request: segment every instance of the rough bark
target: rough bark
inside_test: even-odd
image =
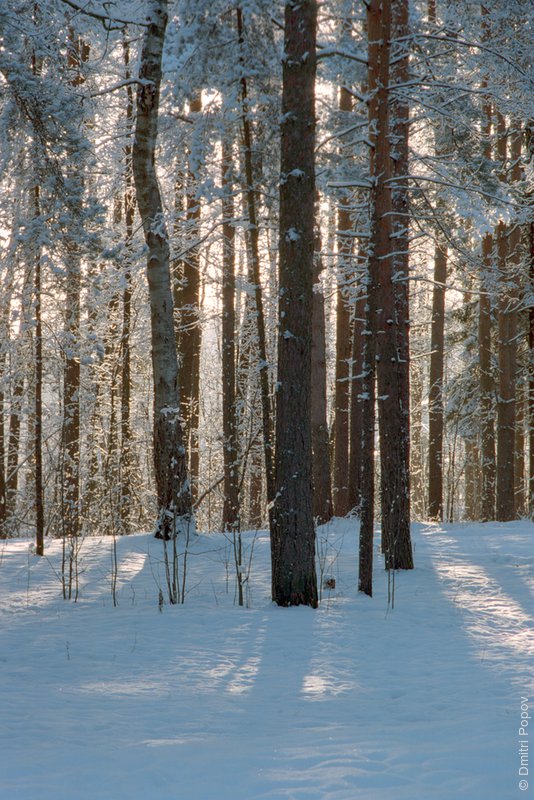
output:
[[[306,604],[316,608],[318,600],[315,560],[315,535],[312,504],[311,377],[312,311],[314,260],[315,147],[316,4],[314,0],[292,1],[285,6],[280,197],[278,371],[276,429],[276,492],[272,517],[271,538],[273,573],[273,598],[279,606]]]
[[[410,402],[409,291],[409,222],[410,218],[409,197],[406,177],[409,172],[409,105],[402,92],[392,91],[390,99],[390,104],[392,163],[392,189],[391,193],[392,215],[391,247],[393,251],[392,269],[395,298],[395,341],[397,356],[399,420],[399,448],[402,491],[405,495],[401,512],[408,521],[408,532],[410,516]],[[392,51],[391,82],[393,86],[409,82],[409,13],[408,0],[398,0],[392,4]]]
[[[387,569],[412,569],[413,563],[410,534],[409,501],[409,464],[406,460],[406,437],[409,433],[409,420],[405,397],[404,372],[407,365],[403,362],[402,339],[405,335],[405,321],[399,319],[398,292],[393,269],[392,220],[390,131],[388,105],[390,66],[391,7],[389,0],[372,0],[368,8],[369,62],[369,115],[371,138],[371,230],[369,263],[370,277],[370,289],[376,296],[377,380],[381,475],[381,503],[383,546]]]
[[[348,486],[349,468],[349,427],[351,359],[351,331],[350,312],[347,288],[347,282],[353,271],[352,261],[353,239],[351,233],[353,226],[350,208],[350,197],[344,196],[340,201],[337,216],[337,225],[338,283],[336,301],[336,347],[335,370],[334,416],[333,498],[335,515],[340,517],[344,516],[350,511]],[[339,111],[344,112],[352,112],[352,96],[345,87],[341,87],[339,93]]]
[[[143,39],[137,95],[137,114],[133,152],[133,168],[137,199],[147,247],[147,271],[150,301],[152,357],[154,396],[154,462],[159,512],[156,536],[167,538],[180,526],[190,524],[192,511],[182,427],[180,421],[180,402],[169,261],[169,243],[155,167],[155,150],[157,134],[162,55],[167,19],[167,0],[151,0],[149,5],[148,24]]]
[[[374,525],[375,477],[376,372],[376,286],[372,285],[373,277],[369,269],[366,284],[367,299],[365,306],[364,337],[363,335],[364,348],[362,368],[362,390],[361,395],[362,411],[361,470],[360,485],[361,489],[360,516],[359,564],[358,590],[371,597],[373,592],[373,547]],[[370,60],[370,69],[376,68],[375,60],[376,56],[374,51]]]

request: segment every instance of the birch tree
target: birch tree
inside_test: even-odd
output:
[[[192,521],[191,493],[187,475],[186,456],[180,419],[180,401],[178,381],[178,368],[173,321],[173,307],[169,264],[170,256],[168,235],[156,170],[155,158],[162,65],[162,56],[168,17],[167,0],[150,0],[148,7],[148,25],[143,38],[137,94],[137,114],[133,152],[133,168],[137,199],[147,247],[147,271],[150,302],[153,381],[154,395],[153,445],[158,507],[157,538],[168,538]]]

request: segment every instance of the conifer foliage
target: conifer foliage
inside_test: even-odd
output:
[[[360,536],[358,588],[371,596],[373,562],[380,553],[389,571],[414,567],[409,525],[414,520],[509,519],[534,514],[534,300],[532,2],[483,3],[452,0],[246,0],[140,0],[136,3],[63,0],[3,0],[0,17],[0,537],[35,535],[37,555],[45,554],[48,536],[63,539],[63,594],[76,597],[77,558],[87,535],[120,535],[151,528],[178,550],[195,528],[222,533],[234,548],[241,603],[246,593],[247,569],[241,531],[269,527],[272,559],[272,598],[281,605],[318,605],[316,530],[335,514],[351,517]]]

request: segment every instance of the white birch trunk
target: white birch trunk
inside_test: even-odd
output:
[[[192,523],[191,497],[187,471],[180,412],[177,357],[173,323],[173,307],[170,278],[168,233],[165,224],[161,197],[155,167],[155,150],[157,135],[162,56],[167,18],[167,0],[150,0],[148,17],[149,25],[144,35],[137,94],[137,115],[133,153],[133,167],[138,207],[142,219],[147,249],[147,269],[151,314],[152,359],[154,390],[154,458],[159,515],[156,534],[160,538],[167,538]]]

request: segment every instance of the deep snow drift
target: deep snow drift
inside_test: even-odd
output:
[[[110,540],[87,539],[80,554],[80,598],[77,604],[62,601],[59,582],[60,542],[47,542],[47,559],[37,560],[28,541],[14,540],[0,543],[0,800],[237,800],[296,798],[310,800],[505,800],[534,796],[534,713],[534,573],[534,526],[530,523],[414,526],[416,570],[396,577],[394,611],[387,607],[387,577],[377,556],[374,599],[357,595],[357,522],[343,519],[318,530],[323,576],[336,578],[336,588],[324,591],[321,609],[279,609],[269,602],[269,543],[265,532],[255,539],[245,609],[234,605],[234,574],[231,547],[221,535],[196,536],[189,556],[186,605],[158,608],[159,587],[165,588],[161,543],[143,534],[118,540],[118,607],[114,608],[110,591]],[[248,554],[255,535],[244,535]],[[524,752],[530,741],[530,767]]]

